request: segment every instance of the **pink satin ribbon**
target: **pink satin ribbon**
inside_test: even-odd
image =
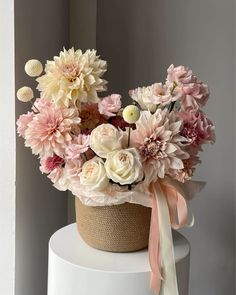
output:
[[[177,191],[177,188],[166,183],[164,185],[162,182],[161,186],[166,198],[169,210],[171,225],[173,229],[179,229],[187,225],[188,215],[188,209],[187,204],[185,199],[181,194],[181,193]]]
[[[172,228],[177,229],[187,225],[188,210],[186,200],[177,189],[174,185],[169,184],[166,182],[161,182],[157,183],[152,183],[149,188],[152,195],[152,209],[150,229],[149,240],[149,258],[151,269],[150,287],[156,294],[160,294],[162,282],[163,279],[161,271],[160,238],[160,231],[158,209],[158,200],[157,196],[158,188],[157,187],[159,184],[166,198],[167,203],[169,211],[170,220]]]

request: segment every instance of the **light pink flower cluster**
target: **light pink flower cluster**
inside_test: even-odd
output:
[[[78,182],[82,165],[86,158],[83,158],[83,153],[88,152],[87,157],[94,156],[89,149],[89,136],[82,134],[80,130],[81,124],[81,119],[79,116],[79,110],[73,108],[57,107],[53,105],[47,100],[41,99],[36,99],[35,103],[32,107],[32,111],[25,114],[21,115],[17,121],[17,133],[25,139],[25,145],[30,147],[33,153],[40,156],[40,171],[47,174],[57,189],[62,190],[72,189],[73,183]]]
[[[200,81],[189,68],[182,66],[175,67],[171,65],[168,69],[165,83],[158,82],[146,87],[139,87],[128,92],[137,106],[128,106],[123,112],[120,94],[111,94],[100,100],[94,92],[95,100],[90,99],[91,89],[86,94],[86,102],[82,98],[82,93],[78,87],[77,92],[80,102],[67,95],[74,92],[65,92],[69,100],[73,100],[73,104],[67,104],[59,90],[63,82],[76,83],[72,79],[75,75],[78,83],[77,73],[68,60],[63,67],[63,77],[68,80],[56,80],[58,95],[57,100],[65,103],[55,103],[55,96],[36,99],[30,111],[20,116],[17,122],[17,132],[25,141],[25,146],[30,147],[33,153],[40,158],[40,171],[46,174],[56,188],[60,190],[69,190],[79,194],[83,191],[113,191],[118,185],[123,189],[127,184],[127,190],[139,184],[148,185],[152,182],[168,177],[183,182],[191,179],[196,165],[200,163],[199,154],[204,144],[215,142],[215,127],[200,108],[208,101],[209,93],[207,85]],[[131,123],[124,114],[128,110],[128,116],[137,118]],[[80,69],[80,64],[83,60],[78,57],[76,69]],[[49,84],[45,85],[49,88],[47,93],[53,92]],[[92,88],[92,76],[89,80]]]
[[[167,70],[167,76],[165,84],[159,83],[155,83],[149,86],[145,87],[139,87],[133,90],[130,90],[129,93],[132,99],[138,103],[142,109],[149,110],[154,113],[158,106],[163,107],[168,105],[172,102],[178,102],[182,110],[192,109],[196,110],[200,108],[205,105],[209,97],[209,91],[208,86],[201,81],[194,75],[190,69],[183,66],[174,67],[173,63]]]
[[[151,174],[155,179],[156,175],[162,178],[168,175],[177,180],[183,182],[191,178],[196,166],[200,162],[198,154],[202,149],[202,145],[208,143],[213,143],[215,140],[215,128],[212,122],[206,116],[201,109],[206,103],[209,97],[209,90],[207,85],[197,78],[189,68],[182,66],[175,67],[173,64],[167,70],[167,76],[165,84],[159,83],[155,83],[150,86],[144,87],[139,87],[129,92],[132,99],[137,102],[141,109],[150,111],[148,113],[142,112],[140,119],[136,124],[137,130],[131,136],[133,139],[134,145],[138,148],[143,160],[146,173],[146,175]],[[168,121],[171,117],[176,119],[176,123],[181,122],[177,132],[179,141],[176,141],[175,136],[171,136],[172,130],[168,128],[169,123],[156,120],[157,115],[163,119],[164,117]],[[181,165],[174,167],[171,158],[176,158],[175,152],[181,150],[184,154],[186,158],[180,157]],[[178,146],[177,150],[169,154],[169,144],[172,140]],[[169,137],[163,138],[168,130]],[[160,115],[161,110],[166,108],[166,111]],[[159,135],[159,128],[163,132]],[[173,126],[177,127],[177,123]]]

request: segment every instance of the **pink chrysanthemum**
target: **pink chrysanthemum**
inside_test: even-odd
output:
[[[140,155],[144,166],[145,177],[148,182],[156,181],[157,177],[164,178],[165,174],[171,169],[183,169],[184,167],[182,160],[187,158],[190,156],[181,149],[181,142],[185,139],[180,134],[182,123],[173,113],[169,113],[167,109],[162,110],[158,109],[153,115],[148,111],[143,111],[139,119],[136,124],[137,129],[131,132],[131,145],[138,149]]]
[[[17,133],[24,138],[25,138],[25,133],[28,127],[28,124],[33,120],[34,114],[33,112],[29,112],[26,114],[20,115],[20,116],[17,121],[16,123],[17,125]]]
[[[73,125],[80,122],[78,115],[76,110],[72,108],[63,108],[45,107],[38,114],[34,115],[33,120],[29,123],[25,133],[25,144],[27,147],[31,147],[33,154],[39,154],[43,157],[48,157],[54,154],[61,156],[63,155],[65,147],[71,142],[72,138],[70,132]]]

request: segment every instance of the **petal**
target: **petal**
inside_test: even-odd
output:
[[[165,151],[165,152],[169,154],[175,152],[177,149],[175,145],[171,143],[168,143],[166,148]]]
[[[182,169],[184,168],[182,160],[179,159],[175,157],[173,157],[172,159],[171,157],[170,166],[172,169]]]

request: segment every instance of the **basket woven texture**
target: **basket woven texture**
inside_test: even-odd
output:
[[[107,251],[116,252],[128,252],[137,251],[146,248],[148,245],[149,233],[151,214],[151,209],[140,205],[125,203],[120,205],[108,206],[99,206],[95,207],[83,205],[78,197],[75,197],[76,219],[78,231],[85,242],[94,248]]]

